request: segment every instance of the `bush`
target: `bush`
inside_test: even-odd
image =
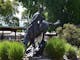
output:
[[[72,44],[66,43],[65,46],[65,50],[67,53],[70,49],[71,50],[77,51],[79,49],[75,46],[70,45]]]
[[[24,47],[21,43],[15,42],[4,41],[0,43],[0,60],[22,60],[22,59],[24,52]]]
[[[45,46],[45,50],[46,52],[49,57],[55,60],[62,60],[63,58],[63,56],[65,52],[65,41],[59,38],[51,38],[47,43],[46,48]]]
[[[75,45],[79,47],[80,45],[80,28],[77,28],[75,25],[71,24],[64,24],[64,26],[63,27],[59,27],[56,29],[56,33],[57,32],[59,37],[62,38],[66,39],[67,41],[68,42],[73,45]]]
[[[9,58],[11,60],[22,60],[22,58],[24,54],[24,49],[23,45],[17,42],[13,42],[10,47],[9,52],[8,50]]]
[[[80,49],[79,47],[77,54],[78,54],[78,58],[80,58]]]
[[[77,60],[77,56],[75,50],[71,49],[67,52],[66,56],[67,54],[68,59],[73,60]]]
[[[71,45],[67,43],[65,44],[66,56],[69,58],[67,59],[73,60],[77,60],[77,49],[78,51],[77,47]]]
[[[10,43],[7,41],[3,42],[1,42],[0,45],[0,59],[3,60],[9,60],[8,55],[8,50],[10,47]]]

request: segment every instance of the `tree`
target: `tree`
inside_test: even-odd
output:
[[[80,0],[75,0],[77,1],[73,0],[68,0],[66,6],[67,10],[66,11],[68,14],[68,21],[75,24],[80,24]],[[66,18],[67,18],[67,17],[66,16]]]
[[[19,27],[19,19],[17,17],[13,17],[12,20],[10,20],[8,25],[12,27]]]
[[[1,14],[0,18],[3,18],[1,20],[3,21],[4,20],[6,24],[8,21],[8,20],[12,15],[13,9],[11,3],[11,1],[9,0],[0,0],[0,16]]]
[[[23,3],[23,4],[27,9],[26,13],[27,11],[26,15],[27,13],[30,18],[36,10],[37,11],[40,5],[45,6],[43,7],[47,7],[46,8],[45,12],[47,12],[43,14],[46,15],[47,20],[50,22],[55,22],[57,20],[61,20],[61,26],[63,26],[63,24],[67,23],[80,24],[80,19],[79,21],[80,17],[80,0],[17,0],[19,1]],[[52,28],[53,29],[51,26],[50,31],[51,29]]]
[[[6,25],[7,24],[11,24],[9,23],[10,21],[14,16],[13,15],[18,12],[17,8],[19,5],[19,3],[15,0],[14,1],[8,0],[0,0],[0,17],[1,19],[0,20],[4,21]]]
[[[18,1],[23,3],[23,6],[27,8],[26,12],[28,12],[25,14],[28,14],[30,18],[39,8],[41,4],[42,6],[44,4],[44,0],[18,0]]]
[[[13,8],[10,0],[0,0],[0,14],[3,16],[11,15],[13,11]]]
[[[45,0],[45,4],[47,8],[48,14],[48,20],[52,22],[56,21],[57,20],[61,20],[64,8],[65,4],[65,0]]]
[[[80,20],[80,0],[45,0],[45,4],[47,8],[49,21],[61,20],[62,24],[66,23],[70,23],[79,24],[80,22],[79,18]]]
[[[63,25],[65,23],[70,23],[79,24],[80,20],[79,21],[80,17],[80,0],[18,0],[22,2],[23,2],[24,6],[29,10],[27,11],[30,17],[36,10],[38,10],[39,5],[41,5],[46,6],[46,10],[48,13],[48,20],[52,22],[54,22],[56,20],[61,20]],[[75,20],[76,20],[76,21],[75,22]]]
[[[65,1],[63,0],[57,1],[59,0],[18,0],[23,3],[23,4],[27,9],[27,13],[25,13],[29,15],[30,18],[32,16],[35,11],[37,11],[41,4],[42,6],[47,8],[44,13],[44,15],[45,15],[47,20],[50,22],[54,22],[56,20],[60,19],[60,15],[62,14],[62,11],[64,7],[65,2],[64,4]]]

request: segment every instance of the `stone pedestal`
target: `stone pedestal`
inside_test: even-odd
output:
[[[29,60],[51,60],[51,59],[44,57],[30,57]]]

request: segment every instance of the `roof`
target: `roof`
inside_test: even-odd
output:
[[[0,27],[0,31],[13,31],[22,30],[26,30],[26,28],[22,27]]]

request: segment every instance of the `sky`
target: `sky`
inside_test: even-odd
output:
[[[25,8],[22,6],[21,5],[20,3],[18,9],[19,13],[15,13],[17,14],[15,16],[19,18],[20,22],[19,20],[20,25],[19,23],[20,27],[24,27],[23,26],[24,21],[21,20],[22,16],[22,12],[24,12]]]
[[[16,13],[15,17],[16,15],[21,21],[22,13],[24,10],[23,5],[22,7],[20,3],[18,9],[19,13]]]

